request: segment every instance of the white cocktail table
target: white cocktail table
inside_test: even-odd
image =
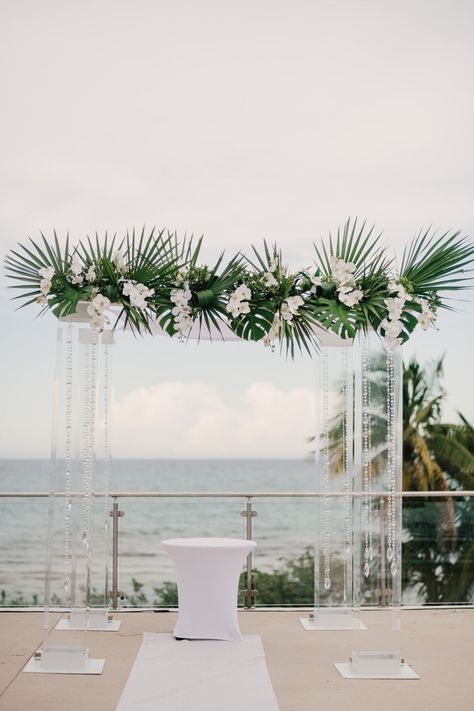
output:
[[[178,584],[179,612],[174,634],[175,638],[230,640],[241,639],[237,615],[237,605],[239,576],[246,557],[256,546],[255,542],[246,540],[226,538],[182,538],[166,540],[162,543],[174,562]]]

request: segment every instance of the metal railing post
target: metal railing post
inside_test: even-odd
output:
[[[112,590],[108,592],[112,602],[112,609],[118,609],[118,601],[123,598],[123,593],[119,591],[118,584],[119,540],[119,518],[124,516],[124,512],[119,510],[119,505],[117,499],[114,499],[112,509],[109,513],[110,517],[112,517]]]
[[[250,610],[254,605],[256,595],[256,591],[253,587],[253,553],[251,552],[247,555],[246,578],[246,588],[241,591],[245,599],[245,607]],[[257,512],[252,509],[252,498],[248,496],[245,510],[241,512],[241,516],[246,517],[246,540],[253,541],[253,530],[252,521],[253,517],[258,516]]]

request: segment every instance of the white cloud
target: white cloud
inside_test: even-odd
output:
[[[140,387],[126,394],[113,405],[113,449],[115,457],[303,457],[307,448],[305,439],[314,430],[314,392],[309,388],[301,387],[283,390],[268,382],[255,382],[245,389],[237,402],[228,402],[215,385],[203,382],[165,382],[145,387]]]

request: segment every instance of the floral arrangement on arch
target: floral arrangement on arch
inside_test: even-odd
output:
[[[170,335],[186,341],[194,324],[221,332],[224,323],[241,339],[261,342],[272,349],[278,344],[292,356],[296,350],[311,352],[318,343],[317,328],[321,327],[346,339],[353,339],[360,330],[375,329],[391,349],[405,342],[418,325],[424,330],[435,326],[439,308],[451,309],[444,294],[470,287],[470,277],[465,275],[474,258],[474,246],[458,231],[435,235],[428,230],[419,233],[405,250],[399,271],[380,243],[381,235],[354,220],[348,220],[335,236],[316,246],[313,265],[293,273],[288,268],[279,249],[264,242],[262,253],[253,247],[252,257],[238,254],[225,264],[222,255],[213,266],[198,264],[203,239],[178,241],[176,235],[165,231],[127,235],[124,239],[82,240],[72,247],[68,237],[62,247],[56,234],[50,243],[43,235],[40,243],[32,241],[9,253],[5,259],[7,276],[17,282],[12,288],[21,290],[22,307],[35,304],[61,318],[75,313],[79,304],[85,302],[91,327],[99,330],[122,323],[137,333],[150,331],[155,323]],[[112,324],[111,305],[117,305],[120,309]]]

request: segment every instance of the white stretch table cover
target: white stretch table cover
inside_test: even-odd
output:
[[[162,541],[163,545],[170,555],[175,565],[178,584],[179,612],[174,634],[176,638],[195,639],[235,640],[241,638],[237,615],[238,586],[241,569],[248,553],[257,546],[255,542],[245,540],[225,538],[183,538]]]
[[[278,711],[278,705],[270,680],[260,637],[255,635],[244,636],[241,640],[230,642],[200,641],[178,641],[168,634],[145,633],[143,641],[119,702],[116,711],[246,711]]]

